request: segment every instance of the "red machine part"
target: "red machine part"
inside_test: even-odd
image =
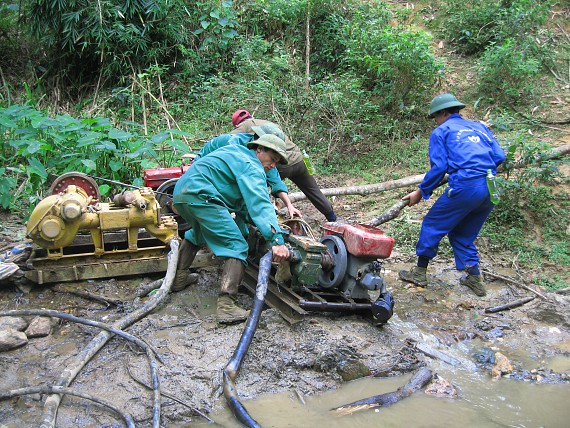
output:
[[[174,178],[180,178],[183,174],[189,167],[189,165],[182,165],[182,166],[166,168],[149,169],[145,169],[143,178],[145,187],[150,187],[153,189],[157,189],[161,185],[167,181]]]
[[[101,195],[97,183],[89,176],[80,172],[68,172],[55,179],[50,188],[50,192],[53,196],[63,192],[70,185],[74,185],[84,190],[88,196],[92,197],[90,204],[94,204],[99,201]]]
[[[364,257],[389,258],[395,242],[394,238],[385,235],[383,231],[372,226],[357,224],[347,224],[332,222],[326,223],[323,227],[325,235],[335,235],[343,238],[344,242],[349,253],[358,257]]]

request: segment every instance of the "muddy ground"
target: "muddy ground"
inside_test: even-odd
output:
[[[241,400],[249,400],[264,394],[286,392],[303,398],[335,389],[348,380],[365,376],[397,376],[440,359],[424,347],[422,352],[417,346],[426,337],[430,337],[429,347],[444,354],[458,343],[477,341],[481,353],[464,356],[479,370],[490,374],[491,361],[482,356],[501,352],[509,358],[513,367],[510,377],[531,382],[570,383],[570,373],[553,371],[541,365],[543,359],[555,356],[570,357],[570,329],[569,298],[534,287],[546,300],[519,286],[487,276],[488,296],[479,298],[457,283],[461,273],[455,271],[451,257],[440,255],[430,267],[431,281],[426,290],[402,283],[396,273],[414,263],[414,255],[400,252],[397,243],[391,256],[385,263],[385,278],[396,302],[394,319],[380,328],[359,315],[315,314],[292,326],[273,309],[265,310],[236,381]],[[201,269],[198,285],[171,295],[165,306],[128,328],[128,332],[146,341],[160,355],[159,374],[162,392],[177,399],[163,398],[162,426],[191,426],[208,421],[205,417],[226,405],[222,392],[222,370],[230,359],[242,333],[243,325],[218,325],[214,316],[218,268]],[[140,382],[150,384],[147,358],[137,347],[114,337],[82,370],[72,385],[75,390],[105,398],[131,414],[140,427],[152,426],[152,394]],[[0,354],[1,391],[27,386],[55,384],[66,366],[98,332],[95,328],[54,319],[51,335],[30,339],[26,346]],[[124,278],[74,283],[77,289],[125,301],[120,307],[109,306],[48,287],[22,287],[23,292],[12,284],[0,287],[0,310],[40,308],[51,309],[102,322],[111,323],[143,304],[146,299],[129,300],[139,287],[161,276],[140,278]],[[104,409],[80,399],[67,397],[60,406],[57,427],[118,426],[117,419]],[[7,427],[37,426],[41,418],[45,395],[35,394],[0,402],[0,422]],[[366,221],[372,217],[371,205],[353,197],[342,197],[334,200],[339,215],[347,220]],[[517,279],[511,257],[488,253],[484,241],[479,244],[483,269]],[[23,240],[23,226],[13,217],[3,215],[0,230],[2,245]],[[487,308],[509,302],[525,296],[537,296],[533,301],[516,309],[490,314],[483,312]],[[298,202],[307,220],[318,233],[321,216],[307,202]],[[243,292],[239,299],[244,306],[251,307],[253,299]],[[415,221],[417,213],[403,221]]]

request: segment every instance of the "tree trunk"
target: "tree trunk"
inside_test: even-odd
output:
[[[352,186],[335,188],[321,189],[322,193],[326,196],[357,195],[366,195],[380,192],[420,184],[426,174],[420,174],[395,180],[386,181],[381,183],[358,186]],[[545,157],[545,159],[556,159],[564,156],[570,154],[570,145],[565,145],[553,149]],[[289,198],[292,203],[306,199],[306,196],[301,192],[289,193]],[[523,167],[525,164],[519,162],[514,165],[515,168]]]

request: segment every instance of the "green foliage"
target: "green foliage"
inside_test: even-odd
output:
[[[555,275],[552,277],[546,277],[542,275],[532,281],[550,291],[560,290],[568,287],[568,283],[566,279],[559,275]]]
[[[431,89],[442,67],[435,57],[430,46],[431,36],[426,32],[409,29],[401,25],[394,27],[385,21],[386,17],[381,15],[375,19],[368,14],[355,14],[345,31],[347,37],[345,41],[346,47],[344,62],[351,71],[363,75],[366,86],[372,93],[381,97],[380,103],[382,108],[397,111],[407,105],[422,99],[423,94]]]
[[[562,176],[558,167],[563,160],[550,160],[547,155],[550,147],[544,143],[528,140],[524,135],[515,135],[508,145],[508,156],[504,166],[509,178],[497,177],[502,190],[501,202],[494,210],[482,232],[491,238],[491,244],[495,249],[515,251],[520,261],[533,264],[545,259],[563,265],[570,265],[570,248],[567,243],[567,220],[570,213],[567,193],[553,193],[551,184]],[[515,168],[515,161],[527,164],[522,168]]]
[[[89,75],[100,70],[105,78],[120,79],[148,66],[174,56],[177,52],[176,48],[179,44],[186,43],[191,35],[185,28],[185,21],[188,17],[182,0],[137,0],[133,1],[103,0],[98,1],[80,0],[71,2],[63,1],[33,0],[25,4],[30,30],[47,50],[49,62],[44,64],[48,72],[78,83],[80,77],[93,79],[97,74]]]
[[[4,161],[6,166],[0,182],[3,196],[0,203],[3,208],[22,209],[40,200],[44,189],[49,180],[65,172],[74,171],[100,175],[105,178],[135,185],[142,185],[142,172],[144,168],[153,167],[165,161],[169,163],[177,153],[188,153],[188,147],[180,140],[171,136],[182,133],[174,131],[165,131],[149,138],[141,135],[132,126],[122,129],[114,128],[106,118],[76,119],[66,114],[51,118],[29,106],[14,105],[0,110],[0,133],[3,137],[0,148],[0,156]],[[167,146],[171,151],[164,151]]]
[[[440,33],[453,44],[458,51],[465,54],[473,54],[482,52],[491,45],[501,45],[505,40],[531,37],[544,22],[548,16],[552,0],[485,0],[474,2],[466,2],[459,0],[441,1],[442,17],[438,20]]]
[[[236,28],[237,24],[236,16],[232,10],[232,1],[222,1],[221,3],[201,2],[196,2],[196,8],[204,12],[199,18],[200,27],[193,31],[194,35],[202,35],[200,50],[209,51],[211,47],[227,49],[231,40],[237,36]]]
[[[477,66],[479,74],[477,88],[479,95],[495,101],[510,103],[527,103],[537,88],[537,78],[546,65],[553,63],[554,54],[551,48],[552,42],[550,34],[540,27],[546,22],[553,1],[519,0],[486,0],[479,2],[463,2],[454,0],[443,4],[445,18],[440,23],[440,33],[448,39],[459,52],[466,54],[476,54],[480,56]]]

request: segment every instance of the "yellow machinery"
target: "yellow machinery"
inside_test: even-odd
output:
[[[34,282],[43,283],[139,274],[164,271],[166,267],[165,258],[167,246],[171,239],[178,239],[178,226],[173,216],[160,216],[161,209],[152,189],[146,187],[121,193],[114,198],[113,202],[105,203],[97,201],[98,189],[95,183],[83,173],[69,173],[62,179],[56,181],[52,187],[54,194],[45,198],[37,205],[26,224],[28,237],[32,239],[37,246],[29,260],[26,276]]]

